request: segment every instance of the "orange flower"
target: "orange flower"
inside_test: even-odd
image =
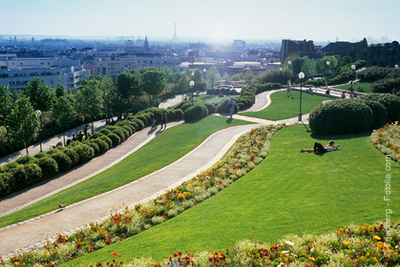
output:
[[[117,257],[119,255],[117,253],[113,253],[112,256]]]

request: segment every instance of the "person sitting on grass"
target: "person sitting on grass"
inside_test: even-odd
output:
[[[317,142],[314,143],[314,148],[312,149],[302,149],[301,152],[310,153],[308,152],[313,152],[316,154],[321,154],[327,152],[333,151],[338,149],[339,145],[335,145],[335,143],[332,139],[328,144],[329,145],[322,146],[322,144]]]

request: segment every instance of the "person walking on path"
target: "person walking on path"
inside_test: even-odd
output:
[[[232,116],[234,112],[234,101],[232,97],[231,98],[228,103],[229,111],[230,119],[232,119]]]
[[[88,134],[88,126],[87,123],[84,127],[83,131],[84,133],[85,139],[87,139],[89,135]]]
[[[165,130],[166,128],[167,118],[168,116],[165,110],[164,110],[161,115],[161,131],[163,128],[163,126]]]

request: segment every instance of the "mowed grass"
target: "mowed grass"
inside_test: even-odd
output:
[[[286,119],[298,116],[300,108],[300,91],[291,90],[292,96],[287,97],[287,91],[279,91],[270,95],[272,103],[266,108],[260,111],[256,112],[248,112],[240,113],[240,115],[265,119],[274,120],[279,120]],[[316,106],[323,102],[322,101],[333,98],[330,98],[318,95],[314,95],[308,94],[303,91],[302,96],[302,114],[306,114],[310,112]]]
[[[224,95],[223,97],[219,97],[218,95],[212,95],[202,94],[194,97],[194,102],[197,103],[201,103],[208,102],[214,105],[225,101],[226,100],[230,100],[231,96],[232,97],[235,99],[236,99],[240,96],[239,95],[235,95],[229,96]]]
[[[54,210],[58,209],[58,204],[69,205],[114,189],[144,176],[162,168],[174,162],[195,148],[205,140],[211,134],[225,128],[238,125],[249,124],[248,122],[237,120],[233,120],[228,124],[225,117],[209,116],[197,122],[182,124],[168,129],[160,134],[154,139],[137,151],[116,165],[93,177],[87,180],[61,192],[8,215],[1,217],[0,223],[0,227],[2,227],[38,216]]]
[[[312,137],[301,124],[279,130],[272,138],[270,153],[265,160],[247,175],[213,197],[199,204],[170,220],[123,241],[107,247],[66,264],[68,266],[88,266],[97,262],[109,261],[113,259],[112,253],[118,253],[117,261],[129,262],[133,257],[153,257],[156,261],[170,256],[177,252],[221,251],[231,246],[233,242],[246,239],[274,243],[288,234],[298,234],[309,233],[318,234],[329,232],[352,223],[370,223],[385,219],[386,208],[393,210],[392,221],[399,220],[400,198],[400,166],[396,163],[389,161],[390,171],[386,169],[386,158],[373,147],[367,134],[327,137]],[[301,148],[312,147],[316,140],[326,144],[331,137],[340,144],[340,150],[319,155],[300,153]],[[391,183],[390,206],[384,201],[385,191],[384,179],[387,174],[391,174]]]
[[[373,83],[367,82],[357,82],[353,84],[353,89],[355,92],[358,87],[363,87],[365,93],[372,93],[371,84]],[[344,84],[346,85],[335,86],[332,88],[344,90],[348,90],[352,87],[351,86],[350,84]]]

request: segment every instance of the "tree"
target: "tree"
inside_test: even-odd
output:
[[[76,91],[75,104],[76,112],[80,113],[91,120],[92,126],[92,133],[94,129],[94,124],[93,122],[95,117],[101,113],[102,107],[102,100],[98,81],[94,78],[83,81],[82,86]]]
[[[252,82],[254,78],[254,76],[253,72],[249,69],[248,69],[245,74],[244,77],[245,81],[248,83]]]
[[[10,131],[13,135],[15,140],[19,143],[23,143],[26,149],[26,152],[28,156],[28,146],[34,139],[37,135],[39,131],[40,124],[36,112],[31,104],[29,97],[23,96],[16,100],[15,105],[7,119],[6,123]]]
[[[161,93],[164,89],[166,84],[165,77],[165,73],[161,70],[153,68],[144,68],[140,70],[140,78],[142,90],[151,96],[156,96]]]
[[[114,98],[112,102],[113,104],[113,109],[121,116],[123,112],[127,113],[133,106],[138,97],[142,95],[142,91],[140,87],[140,80],[139,76],[137,72],[133,70],[117,74],[116,85],[116,90]]]
[[[55,90],[55,94],[57,98],[62,97],[60,96],[64,96],[66,95],[65,88],[60,82],[59,82],[56,87]]]
[[[57,99],[55,104],[53,108],[53,116],[54,114],[56,124],[62,129],[64,146],[65,146],[66,142],[65,141],[65,129],[68,129],[68,127],[73,120],[74,120],[75,112],[69,100],[64,96],[62,96]]]
[[[55,94],[52,87],[43,82],[39,78],[35,77],[32,81],[28,82],[27,86],[24,90],[22,94],[29,97],[33,107],[36,110],[47,111],[51,110],[53,104],[55,99]]]
[[[10,90],[9,90],[8,86],[2,85],[0,85],[0,125],[3,125],[7,116],[9,115],[13,104],[13,100],[11,96]]]
[[[221,79],[221,76],[217,69],[215,67],[211,67],[206,73],[207,88],[212,89],[214,88],[215,84],[215,82]]]
[[[107,122],[110,118],[110,102],[113,97],[113,94],[115,94],[115,88],[113,80],[108,76],[101,76],[99,80],[99,90],[100,90],[102,94],[103,108],[103,113],[107,115]]]

